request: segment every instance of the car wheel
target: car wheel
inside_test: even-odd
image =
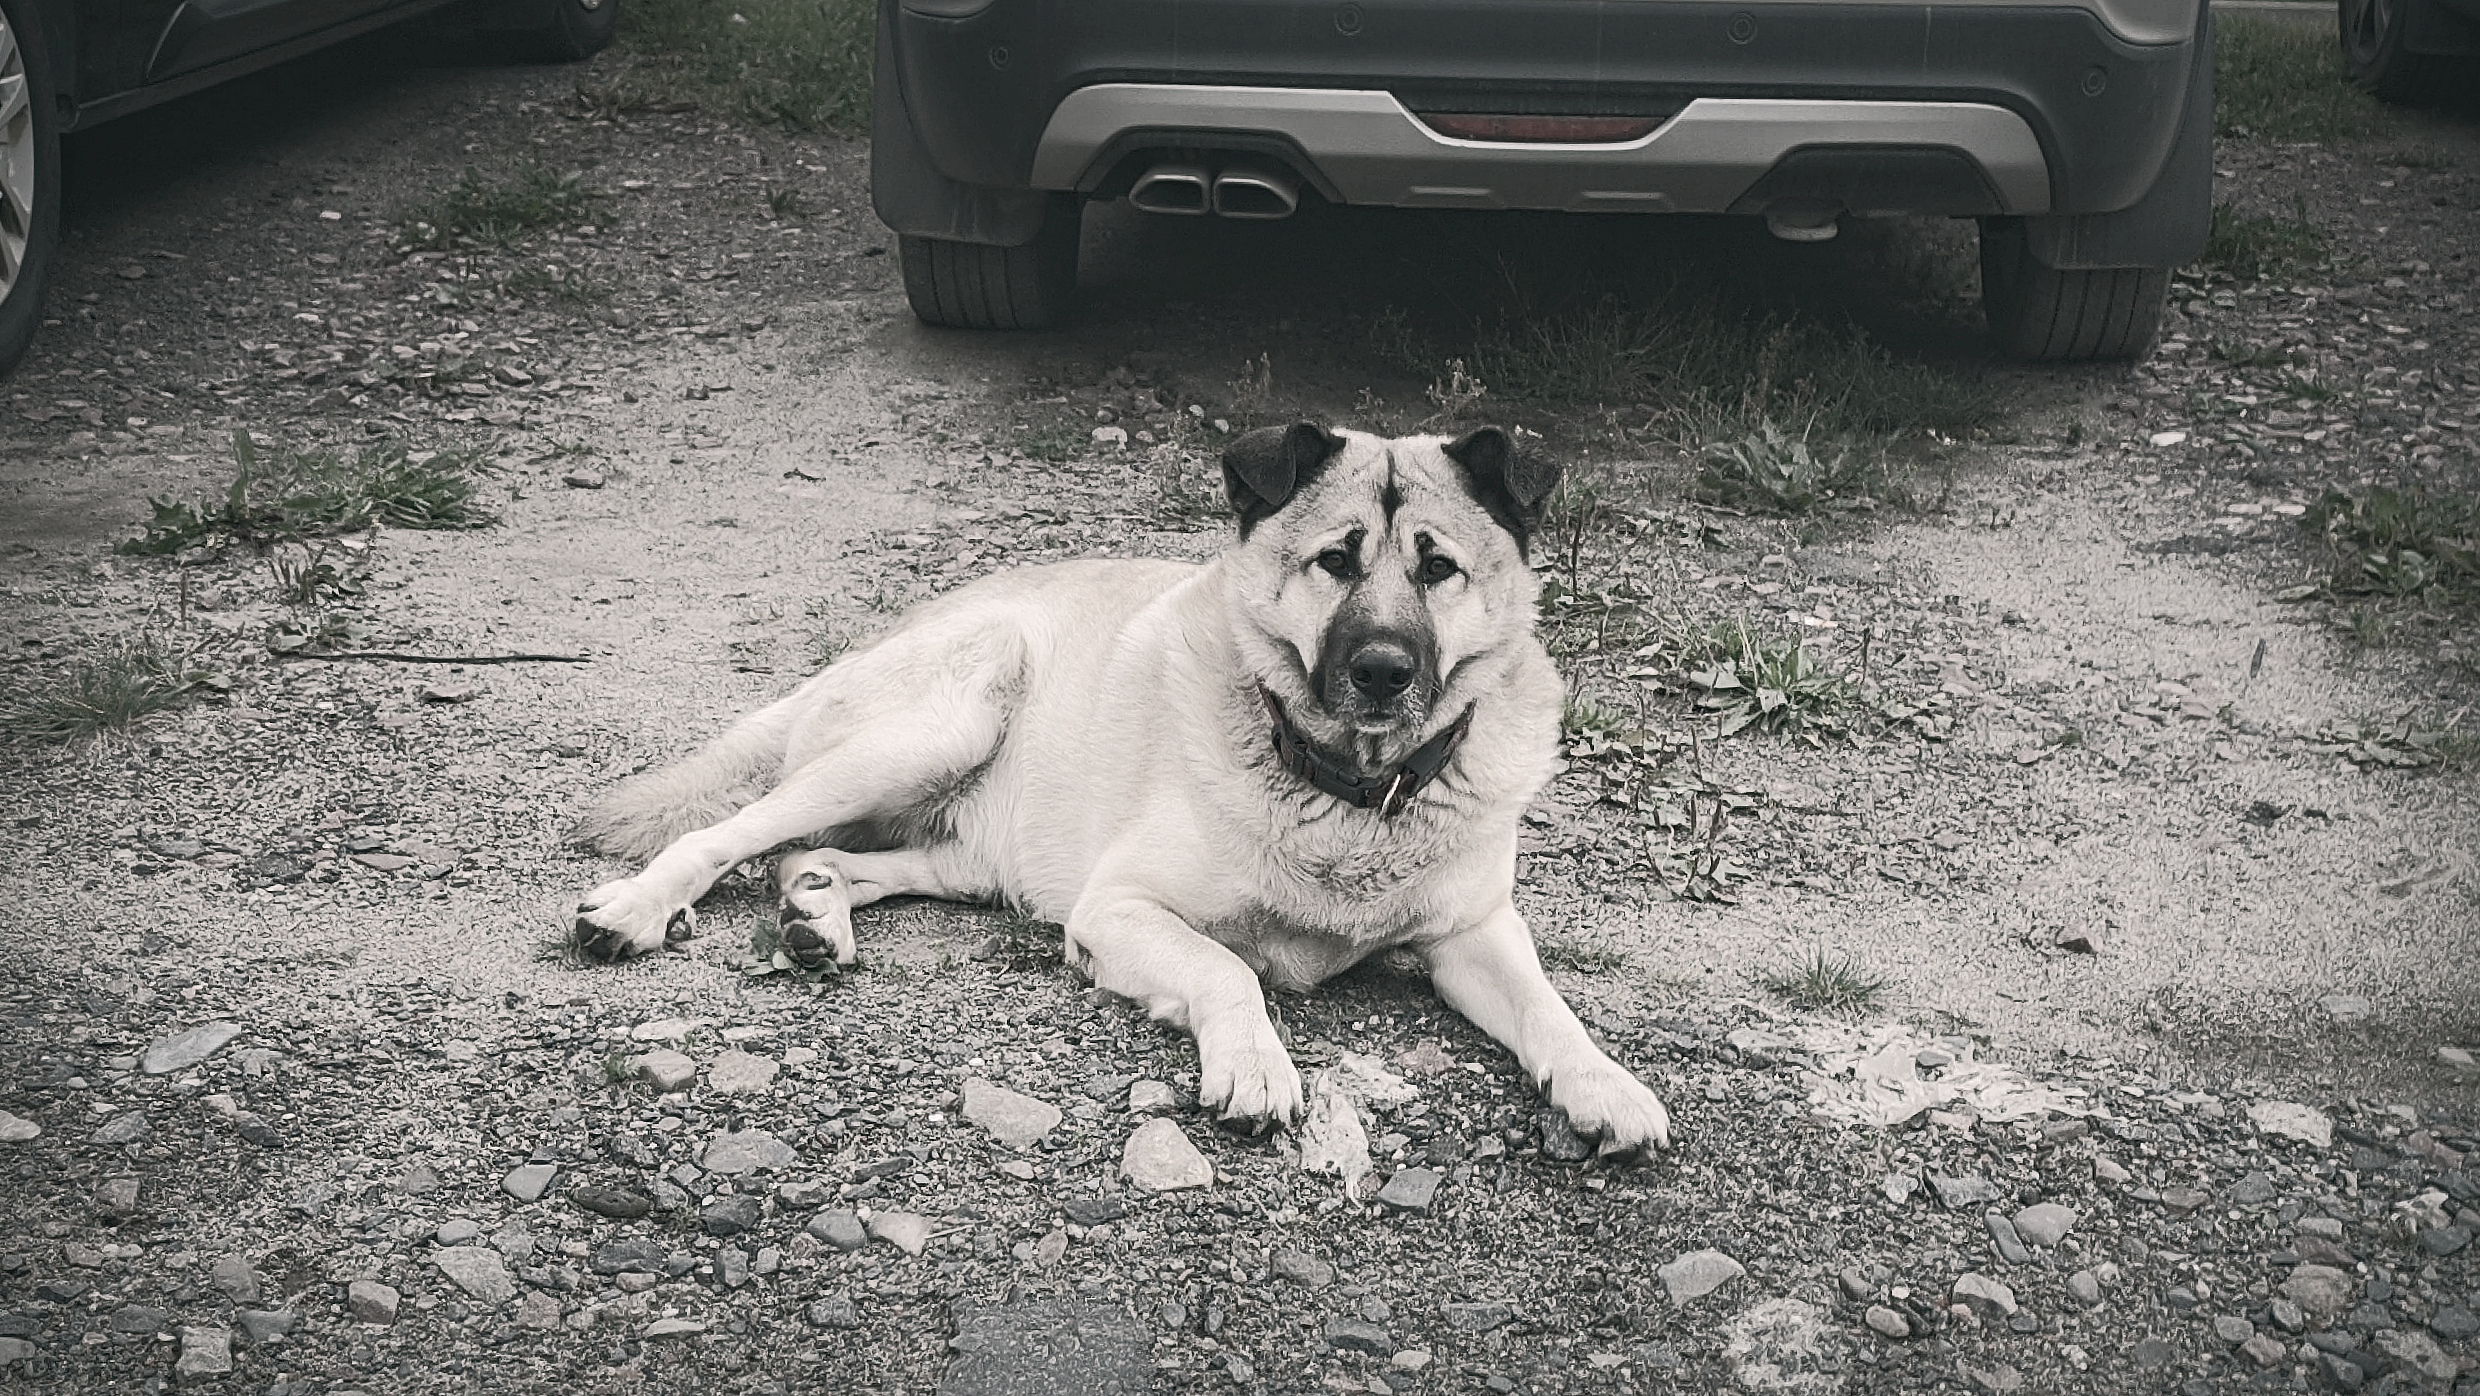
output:
[[[1002,247],[915,235],[900,236],[899,252],[907,297],[917,318],[930,325],[970,329],[1044,329],[1065,320],[1075,296],[1082,201],[1072,194],[1053,197],[1034,241],[1021,246]]]
[[[2440,101],[2467,87],[2475,68],[2468,60],[2410,53],[2404,47],[2413,7],[2431,0],[2338,0],[2338,16],[2341,45],[2352,82],[2385,101],[2400,103]]]
[[[25,353],[39,323],[46,274],[57,244],[60,201],[60,152],[49,57],[31,0],[0,0],[0,377],[5,377]]]
[[[552,0],[553,19],[527,37],[527,47],[533,56],[544,61],[561,63],[581,61],[599,52],[609,44],[616,29],[621,0]]]
[[[2168,270],[2159,268],[2058,269],[2045,266],[2032,256],[2019,220],[1992,218],[1981,222],[1980,241],[1983,309],[1994,341],[2007,356],[2035,362],[2067,362],[2140,357],[2151,349],[2157,335],[2168,288]]]

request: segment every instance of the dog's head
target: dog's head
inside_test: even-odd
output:
[[[1533,627],[1539,584],[1525,561],[1527,544],[1560,473],[1555,465],[1519,457],[1507,432],[1487,426],[1455,438],[1428,436],[1389,439],[1302,423],[1248,433],[1234,441],[1223,458],[1227,490],[1239,521],[1240,543],[1229,556],[1235,607],[1251,667],[1313,736],[1376,762],[1394,759],[1500,675]]]

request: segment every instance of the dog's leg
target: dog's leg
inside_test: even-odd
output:
[[[1154,1018],[1189,1032],[1197,1043],[1200,1061],[1199,1103],[1229,1121],[1295,1124],[1303,1114],[1302,1081],[1270,1022],[1257,976],[1232,950],[1198,932],[1158,903],[1132,895],[1088,895],[1072,910],[1066,928],[1068,958],[1087,967],[1095,986],[1141,1003]]]
[[[980,890],[961,865],[961,847],[951,844],[860,855],[832,849],[817,849],[785,855],[776,866],[781,899],[778,915],[785,954],[814,969],[832,959],[836,964],[850,966],[857,956],[851,911],[891,895],[917,895],[955,899],[973,896]]]
[[[901,810],[987,760],[1002,734],[1003,714],[991,706],[960,710],[946,721],[918,726],[887,722],[861,731],[792,773],[771,792],[720,823],[684,836],[659,853],[641,874],[597,888],[578,903],[574,932],[581,951],[598,959],[616,960],[649,952],[695,924],[690,907],[728,869],[779,844],[827,829],[860,824]]]
[[[1511,1050],[1554,1106],[1564,1109],[1578,1133],[1602,1139],[1605,1152],[1631,1152],[1669,1145],[1669,1119],[1656,1095],[1599,1049],[1541,969],[1529,931],[1511,904],[1504,904],[1477,924],[1426,948],[1434,987],[1447,1004]]]

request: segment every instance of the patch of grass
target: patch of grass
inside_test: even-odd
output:
[[[1857,686],[1825,665],[1810,645],[1798,636],[1762,636],[1742,618],[1687,636],[1676,647],[1685,682],[1696,694],[1696,707],[1720,720],[1720,735],[1729,736],[1750,728],[1790,736],[1818,745],[1824,736],[1843,733],[1862,698]]]
[[[378,525],[430,530],[477,529],[495,520],[477,501],[477,480],[485,461],[479,450],[447,450],[416,457],[399,443],[364,447],[352,453],[276,451],[263,461],[246,431],[234,435],[235,479],[221,498],[197,503],[150,499],[154,516],[140,537],[120,544],[121,552],[162,556],[228,537],[259,545],[352,532]]]
[[[1888,982],[1869,973],[1851,957],[1816,947],[1805,958],[1789,966],[1760,971],[1756,978],[1761,987],[1797,1006],[1813,1011],[1864,1016],[1880,1011]]]
[[[809,209],[805,200],[798,190],[785,186],[777,186],[769,189],[766,194],[766,205],[771,217],[781,220],[798,220],[808,215]]]
[[[510,273],[498,283],[503,293],[516,296],[543,296],[558,302],[573,304],[598,303],[609,298],[611,289],[580,269],[559,265],[523,268]]]
[[[2406,597],[2435,592],[2466,597],[2480,595],[2480,497],[2379,486],[2356,491],[2330,491],[2307,510],[2301,524],[2321,537],[2338,564],[2327,585],[2337,593]]]
[[[2282,367],[2291,363],[2290,350],[2280,346],[2256,346],[2237,341],[2217,340],[2211,343],[2212,352],[2219,358],[2235,367],[2248,368]]]
[[[1091,443],[1091,430],[1070,422],[1053,422],[1017,428],[1015,445],[1018,452],[1030,459],[1047,463],[1063,463],[1080,457]]]
[[[1536,946],[1540,961],[1545,968],[1598,976],[1614,974],[1628,967],[1631,959],[1624,953],[1586,944],[1567,937],[1542,937],[1537,939]]]
[[[1800,514],[1831,502],[1869,497],[1882,477],[1876,468],[1856,451],[1839,444],[1822,451],[1812,451],[1807,437],[1793,437],[1769,419],[1760,421],[1757,430],[1730,440],[1710,442],[1701,452],[1695,495],[1701,500],[1751,512]]]
[[[536,230],[582,221],[606,196],[585,184],[581,172],[563,173],[538,165],[503,179],[494,179],[468,168],[454,187],[428,202],[409,208],[400,216],[397,243],[403,249],[441,251],[463,246],[511,247]]]
[[[2244,214],[2229,203],[2217,204],[2212,211],[2208,240],[2200,262],[2245,282],[2307,269],[2325,257],[2328,238],[2308,221],[2303,201],[2295,202],[2292,216],[2288,219]]]
[[[2234,16],[2219,17],[2215,75],[2215,126],[2217,134],[2280,141],[2326,142],[2381,134],[2390,126],[2388,115],[2376,100],[2351,84],[2332,27]]]
[[[2467,770],[2480,760],[2480,736],[2459,729],[2460,714],[2443,720],[2425,720],[2413,713],[2398,717],[2364,719],[2351,728],[2328,727],[2311,740],[2312,751],[2340,755],[2364,768]]]
[[[632,0],[623,8],[615,50],[624,70],[614,87],[639,107],[676,109],[683,103],[797,130],[867,131],[870,117],[875,19],[873,0]]]
[[[171,708],[212,676],[192,665],[188,656],[168,649],[157,635],[146,633],[116,641],[98,655],[75,663],[64,673],[29,684],[0,700],[0,734],[23,739],[64,742],[106,731],[128,728],[151,714]]]

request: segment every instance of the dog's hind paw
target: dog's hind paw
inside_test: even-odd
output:
[[[669,942],[685,940],[694,934],[695,914],[689,907],[668,907],[631,881],[620,881],[595,889],[578,902],[573,927],[574,941],[581,954],[609,963],[646,954]]]
[[[786,955],[807,969],[853,965],[858,955],[852,920],[852,893],[849,881],[827,853],[815,851],[787,856],[777,867],[781,900],[778,910],[781,949]]]
[[[1635,1157],[1670,1147],[1670,1120],[1666,1109],[1655,1094],[1621,1066],[1605,1057],[1554,1073],[1549,1090],[1551,1104],[1564,1111],[1577,1135],[1598,1142],[1597,1156],[1605,1158]]]

